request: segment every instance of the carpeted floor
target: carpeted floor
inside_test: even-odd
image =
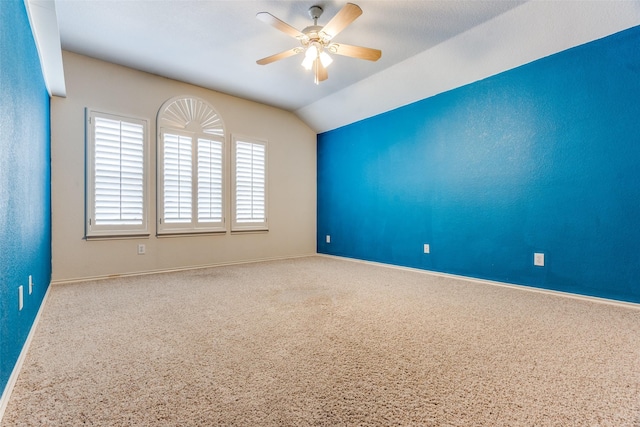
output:
[[[307,258],[53,286],[1,426],[291,426],[295,425],[458,426],[640,426],[640,309],[429,275],[323,257]]]

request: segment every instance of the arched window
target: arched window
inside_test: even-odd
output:
[[[158,126],[157,152],[158,158],[157,193],[158,207],[158,234],[199,233],[226,231],[224,197],[224,170],[225,136],[224,125],[220,116],[208,102],[196,97],[176,97],[165,102],[159,111],[157,120]]]

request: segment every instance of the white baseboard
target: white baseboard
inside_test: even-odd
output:
[[[149,270],[116,274],[92,276],[55,280],[50,283],[54,285],[83,282],[89,281],[110,279],[115,278],[140,276],[154,274],[177,272],[225,266],[247,264],[262,262],[292,259],[316,256],[316,253],[309,253],[309,254],[262,258],[236,261],[189,266],[164,269]]]
[[[25,360],[37,326],[41,317],[45,304],[48,298],[51,287],[50,284],[42,300],[36,316],[32,325],[29,333],[14,367],[0,399],[0,425],[1,423],[11,396],[12,392],[22,368],[22,366]]]
[[[359,263],[374,265],[387,268],[416,272],[429,275],[450,278],[472,282],[528,291],[576,299],[613,305],[640,310],[640,303],[636,303],[585,295],[534,287],[525,285],[507,283],[452,274],[448,273],[444,273],[416,268],[400,266],[378,262],[338,256],[325,254],[316,254],[325,257],[332,258]]]

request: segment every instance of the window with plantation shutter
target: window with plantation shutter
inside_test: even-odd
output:
[[[167,101],[162,107],[158,116],[159,135],[158,142],[158,234],[205,233],[226,231],[224,212],[224,130],[221,118],[207,102],[198,98],[188,97],[178,97]]]
[[[233,220],[232,231],[257,230],[268,230],[266,193],[267,185],[266,179],[267,161],[267,142],[252,139],[233,137]]]
[[[148,235],[147,214],[147,121],[108,114],[87,110],[86,205],[86,237],[101,237],[135,235]]]
[[[198,137],[197,167],[198,187],[197,193],[198,207],[198,221],[211,222],[220,222],[223,220],[222,203],[223,187],[222,189],[222,154],[223,146],[222,142]]]
[[[164,209],[164,223],[191,223],[192,217],[192,176],[193,172],[192,163],[192,137],[177,135],[169,133],[163,133],[163,155]]]

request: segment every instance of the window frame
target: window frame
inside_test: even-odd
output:
[[[231,152],[231,199],[232,204],[231,209],[231,232],[246,232],[250,231],[263,232],[269,231],[268,218],[268,153],[268,140],[251,137],[247,137],[240,135],[232,135]],[[238,142],[260,145],[264,146],[264,196],[263,200],[264,206],[264,217],[262,221],[243,222],[239,222],[237,216],[238,203],[237,196],[237,146]]]
[[[149,165],[149,119],[103,112],[96,109],[86,108],[85,113],[85,239],[102,238],[135,237],[149,237],[149,181],[148,177]],[[109,224],[101,225],[96,223],[96,169],[95,165],[96,147],[95,129],[96,123],[96,118],[101,118],[134,124],[142,126],[143,135],[142,142],[142,216],[141,224]]]
[[[226,194],[225,187],[225,157],[226,139],[203,133],[192,132],[170,128],[160,128],[158,135],[157,154],[157,210],[158,214],[157,235],[220,233],[226,232],[225,198]],[[165,186],[164,179],[164,136],[167,133],[191,138],[191,220],[187,222],[166,222],[164,206],[165,199],[164,190]],[[219,142],[222,146],[221,153],[222,160],[221,165],[221,220],[214,222],[198,222],[198,169],[197,165],[198,157],[198,138]]]
[[[158,113],[157,126],[156,157],[156,200],[157,204],[156,215],[156,233],[157,237],[168,236],[216,234],[222,234],[227,232],[226,218],[227,214],[227,205],[226,201],[227,193],[227,136],[222,118],[208,101],[194,96],[184,95],[169,99],[163,104]],[[165,222],[165,212],[164,151],[165,147],[164,138],[165,134],[185,136],[191,138],[191,220],[187,222]],[[221,146],[220,179],[221,177],[220,192],[221,221],[199,222],[198,217],[198,151],[199,139],[203,139],[219,142]]]

